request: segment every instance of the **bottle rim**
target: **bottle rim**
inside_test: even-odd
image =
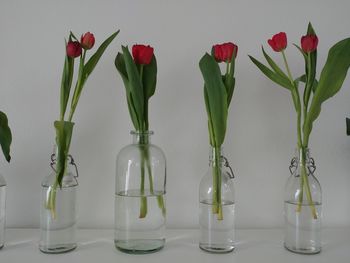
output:
[[[149,136],[154,134],[154,132],[152,131],[139,131],[134,130],[130,131],[130,134],[133,135],[140,135],[138,136],[142,135],[147,136],[147,135]]]

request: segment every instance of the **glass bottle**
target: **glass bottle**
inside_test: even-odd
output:
[[[285,227],[285,234],[284,245],[287,250],[297,253],[304,254],[315,254],[321,252],[321,230],[322,208],[322,198],[321,187],[314,174],[315,169],[316,169],[313,158],[311,158],[309,149],[305,148],[296,151],[296,157],[292,159],[290,170],[291,174],[287,181],[285,189],[284,207]]]
[[[234,227],[235,209],[235,204],[233,174],[226,158],[222,154],[222,149],[212,148],[210,149],[209,160],[209,168],[207,172],[200,182],[199,191],[200,211],[199,215],[200,233],[200,238],[199,247],[203,250],[213,253],[227,253],[233,251],[235,247],[235,231]],[[230,168],[230,173],[223,171],[223,165]]]
[[[40,220],[40,235],[39,248],[42,252],[51,254],[64,253],[73,250],[77,247],[76,239],[77,205],[77,193],[78,185],[77,178],[78,174],[77,167],[72,156],[68,155],[67,162],[66,172],[63,177],[61,189],[58,185],[56,190],[55,205],[55,210],[54,214],[51,210],[47,209],[47,204],[50,190],[53,186],[56,180],[56,174],[55,170],[56,160],[55,153],[51,157],[51,166],[52,170],[50,174],[44,178],[42,182]]]
[[[6,214],[5,211],[6,193],[6,182],[3,176],[0,173],[0,249],[3,248],[5,240],[5,218]]]
[[[165,236],[166,210],[165,204],[166,170],[166,159],[162,150],[158,147],[151,143],[150,138],[153,132],[149,131],[144,132],[132,131],[131,134],[133,138],[132,144],[125,147],[118,154],[116,163],[115,208],[115,247],[123,252],[135,254],[142,254],[154,252],[160,250],[165,245]]]

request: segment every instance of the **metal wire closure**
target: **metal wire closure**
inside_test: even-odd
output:
[[[290,166],[289,165],[289,170],[292,175],[294,174],[297,168],[297,158],[295,157],[293,158],[292,158]]]
[[[73,157],[70,155],[67,156],[70,158],[70,164],[74,166],[76,171],[76,175],[73,177],[79,177],[78,169]]]
[[[310,162],[309,166],[308,164],[308,169],[310,174],[313,175],[316,169],[315,162],[313,158],[309,158]]]
[[[229,163],[227,158],[225,156],[221,156],[225,162],[224,165],[225,167],[229,168],[230,172],[226,172],[229,176],[231,179],[235,178],[235,176],[231,167]]]
[[[73,165],[75,167],[76,175],[73,176],[75,177],[79,177],[78,169],[73,157],[70,155],[68,155],[69,164]],[[56,160],[55,156],[57,155],[53,154],[52,154],[50,159],[51,159],[50,165],[54,172],[55,171],[56,173],[56,169],[54,167],[55,163],[56,165]]]
[[[54,165],[56,162],[55,154],[52,154],[50,158],[51,160],[50,165],[53,171],[56,172],[56,168],[55,170]]]
[[[315,163],[314,159],[310,157],[309,160],[310,160],[308,165],[307,166],[309,173],[308,175],[313,175],[316,169]],[[293,175],[295,172],[297,168],[298,164],[297,158],[295,156],[291,161],[291,163],[289,167],[290,173]]]

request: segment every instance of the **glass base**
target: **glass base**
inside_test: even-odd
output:
[[[165,239],[151,239],[153,240],[145,239],[133,239],[131,240],[116,240],[114,241],[115,245],[116,248],[121,251],[130,254],[145,254],[157,252],[163,248],[165,243]]]
[[[219,254],[225,253],[229,253],[233,251],[236,248],[232,245],[222,246],[223,245],[208,244],[200,243],[199,245],[200,249],[201,249],[207,252]]]
[[[76,250],[77,244],[75,243],[71,244],[57,245],[53,247],[41,246],[39,246],[39,250],[44,253],[51,254],[55,254],[66,253],[74,250],[75,248]]]
[[[284,245],[285,249],[291,252],[299,254],[306,254],[308,255],[317,254],[321,252],[321,247],[316,247],[304,248],[288,247],[284,242]]]

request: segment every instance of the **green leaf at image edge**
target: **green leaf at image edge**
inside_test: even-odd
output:
[[[336,94],[341,88],[347,74],[347,72],[350,66],[350,37],[335,44],[330,50],[328,54],[327,60],[323,69],[321,73],[319,81],[311,103],[309,112],[306,119],[303,127],[304,137],[304,142],[307,146],[313,123],[316,120],[320,113],[322,103],[328,99]]]
[[[10,153],[10,147],[12,140],[12,134],[9,126],[8,125],[8,120],[6,114],[1,111],[0,112],[0,144],[4,155],[7,162],[10,162],[11,158]]]
[[[350,136],[350,119],[348,118],[346,118],[346,125],[347,131],[347,135]]]
[[[69,152],[71,141],[74,123],[73,122],[61,121],[56,121],[55,120],[54,125],[56,132],[56,143],[57,147],[56,166],[56,179],[60,187],[62,186],[62,180],[66,170],[67,160]]]

